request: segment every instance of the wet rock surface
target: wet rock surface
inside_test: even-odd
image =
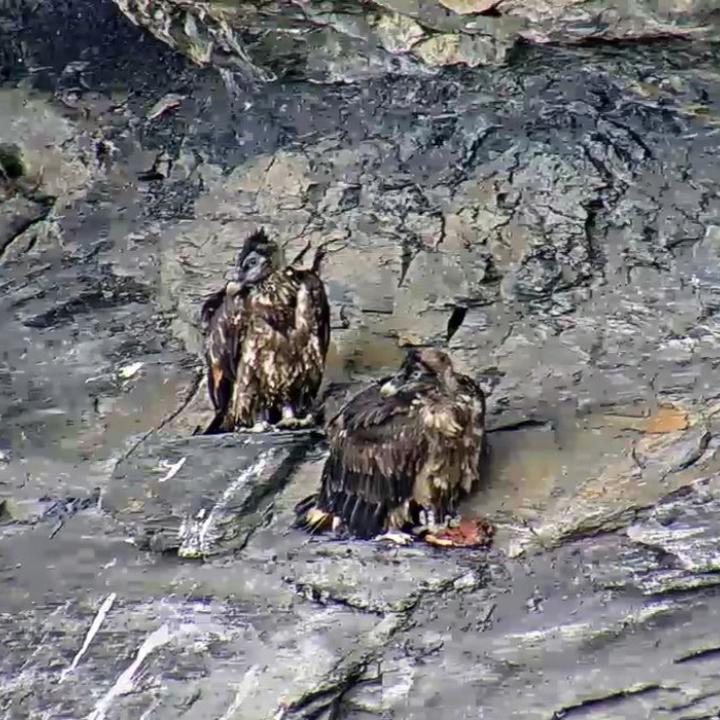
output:
[[[197,67],[128,21],[112,3],[52,2],[0,2],[0,289],[0,624],[6,651],[0,654],[0,711],[5,718],[425,718],[429,711],[459,718],[714,718],[720,707],[718,612],[718,334],[718,49],[702,42],[531,48],[517,45],[494,67],[456,68],[433,74],[408,70],[431,27],[455,38],[462,22],[508,21],[513,3],[498,3],[499,20],[484,3],[393,3],[391,19],[372,18],[400,64],[389,74],[387,48],[374,46],[358,29],[348,34],[365,55],[339,52],[330,34],[349,17],[327,16],[312,44],[372,69],[364,74],[325,61],[312,66],[349,82],[321,85],[307,66],[275,83],[253,86],[248,65]],[[447,342],[455,361],[488,389],[491,457],[480,487],[465,503],[466,516],[488,516],[499,528],[491,550],[404,548],[310,536],[291,529],[294,504],[317,487],[324,443],[307,432],[251,437],[192,437],[210,416],[199,357],[198,298],[221,283],[242,236],[260,223],[279,238],[290,257],[309,241],[339,240],[323,269],[333,308],[333,340],[324,392],[329,410],[358,385],[396,365],[404,343]],[[268,34],[264,51],[248,43],[252,64],[278,72],[296,52]],[[544,3],[535,13],[587,11],[586,4]],[[678,27],[713,21],[695,2]],[[256,16],[280,29],[279,13]],[[675,12],[652,8],[664,23]],[[354,10],[355,29],[370,18]]]

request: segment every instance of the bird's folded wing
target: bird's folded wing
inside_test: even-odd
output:
[[[225,297],[224,301],[215,311],[210,320],[208,335],[206,342],[206,357],[208,365],[208,379],[209,391],[216,411],[223,413],[227,410],[232,396],[232,387],[236,377],[239,350],[244,330],[244,325],[242,320],[240,303],[235,299]]]
[[[297,311],[304,314],[303,320],[313,335],[318,336],[322,357],[326,355],[328,349],[330,337],[330,310],[324,285],[321,279],[312,271],[294,271],[300,285],[300,293],[306,292],[309,302],[299,304]]]
[[[332,466],[328,479],[331,491],[361,496],[370,503],[385,503],[392,507],[411,497],[415,476],[427,453],[427,446],[415,398],[401,393],[390,398],[380,396],[378,386],[373,386],[357,396],[333,421],[328,429],[328,437],[331,447],[330,461]]]

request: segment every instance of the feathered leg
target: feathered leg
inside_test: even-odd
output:
[[[268,422],[263,420],[260,420],[246,430],[247,432],[252,433],[263,433],[268,432],[273,428]]]
[[[419,511],[419,526],[413,530],[418,534],[425,531],[433,533],[436,533],[446,528],[448,518],[446,517],[444,523],[439,523],[434,508],[424,508]]]

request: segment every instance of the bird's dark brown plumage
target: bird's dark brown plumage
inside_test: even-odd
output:
[[[230,431],[262,422],[273,424],[308,420],[321,382],[330,336],[329,308],[324,285],[314,267],[308,270],[291,267],[279,267],[276,246],[261,229],[247,239],[238,255],[234,278],[224,288],[207,297],[200,313],[206,329],[205,349],[209,391],[217,416],[207,431]]]
[[[317,526],[325,522],[343,527],[353,535],[364,539],[417,524],[420,510],[432,510],[439,522],[454,513],[459,497],[470,489],[478,476],[484,440],[485,399],[481,389],[468,377],[455,372],[446,353],[433,349],[410,352],[398,373],[362,391],[354,397],[328,422],[327,431],[330,453],[322,472],[320,492],[312,500],[308,499],[296,507],[300,525]]]

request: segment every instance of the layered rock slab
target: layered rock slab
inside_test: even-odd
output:
[[[192,0],[114,0],[121,11],[130,19],[201,66],[217,67],[227,78],[235,74],[247,81],[268,82],[284,75],[328,82],[355,80],[390,73],[425,74],[447,66],[494,66],[511,61],[513,49],[524,43],[572,44],[600,40],[606,42],[666,38],[711,38],[718,21],[705,1],[671,3],[565,0],[541,2],[522,0],[381,0],[365,3],[329,2],[233,3]]]
[[[641,509],[672,488],[715,473],[714,371],[717,360],[716,58],[710,48],[692,45],[523,52],[505,68],[335,87],[298,84],[236,89],[233,99],[214,77],[186,70],[176,57],[93,2],[88,23],[77,25],[77,12],[88,4],[34,5],[33,23],[15,21],[2,57],[26,59],[34,95],[8,107],[21,119],[33,115],[56,129],[64,168],[82,165],[78,192],[13,246],[3,266],[3,414],[0,489],[16,510],[1,510],[2,621],[13,652],[3,655],[2,711],[12,717],[85,716],[104,708],[109,717],[239,716],[251,705],[256,716],[424,717],[433,702],[458,715],[617,717],[712,717],[717,708],[715,526],[713,488],[670,497],[666,514]],[[492,389],[490,421],[494,428],[530,419],[538,425],[505,431],[489,486],[508,521],[537,530],[563,512],[559,546],[512,560],[505,555],[388,549],[365,543],[341,543],[289,531],[293,502],[315,487],[321,458],[302,465],[238,556],[197,564],[136,550],[123,527],[90,503],[95,485],[108,489],[109,466],[158,425],[169,428],[197,384],[194,359],[179,348],[172,334],[193,341],[197,298],[221,279],[247,222],[268,222],[291,251],[312,237],[357,235],[357,252],[333,255],[326,269],[336,308],[330,382],[361,382],[397,364],[402,342],[442,338],[457,307],[467,310],[451,341],[453,355]],[[113,591],[115,600],[74,671],[66,674],[98,612]],[[129,695],[112,690],[144,646],[149,653],[135,671]],[[204,242],[203,221],[225,235],[180,259],[193,240]],[[187,96],[178,107],[148,119],[167,92]],[[44,507],[68,507],[70,497],[83,500],[74,515],[43,517]],[[94,141],[114,141],[121,153],[99,163]],[[178,424],[187,435],[200,420],[194,416]],[[550,463],[540,440],[558,448]],[[183,223],[194,231],[176,245]],[[367,282],[347,277],[362,266]],[[578,421],[583,441],[566,431]]]
[[[117,464],[101,500],[101,507],[127,526],[139,548],[163,552],[175,552],[183,558],[201,558],[242,549],[254,531],[272,511],[274,498],[290,480],[308,453],[319,453],[324,436],[319,430],[266,433],[241,433],[218,436],[202,436],[168,441],[158,437],[147,437],[139,448]]]

